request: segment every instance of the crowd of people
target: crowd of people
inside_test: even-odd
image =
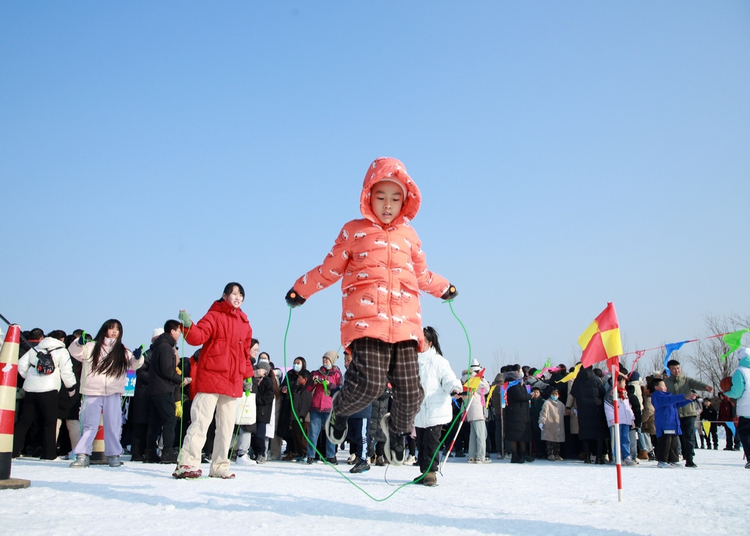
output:
[[[198,363],[212,352],[198,323],[186,328],[183,320],[170,320],[153,332],[149,349],[129,350],[122,345],[122,325],[115,319],[106,321],[93,339],[80,329],[68,335],[57,329],[45,335],[40,328],[25,332],[21,351],[13,456],[32,456],[47,460],[70,458],[74,468],[90,464],[94,437],[101,419],[104,431],[104,461],[117,468],[123,451],[135,462],[176,464],[197,469],[201,463],[211,463],[210,474],[232,479],[231,464],[264,463],[270,461],[343,464],[342,447],[323,432],[336,394],[341,388],[353,358],[344,352],[344,371],[337,366],[340,357],[335,349],[323,353],[318,366],[309,370],[306,358],[297,356],[288,372],[276,367],[257,339],[248,337],[249,351],[240,375],[248,378],[232,392],[211,397],[207,409],[201,407],[201,390],[221,391],[208,372],[199,380]],[[442,354],[437,332],[429,326],[424,329],[427,349],[419,354],[419,378],[424,394],[411,434],[404,436],[405,463],[419,466],[421,483],[434,486],[439,461],[447,455],[472,463],[492,463],[491,454],[514,463],[573,460],[596,464],[613,463],[614,431],[619,436],[622,464],[628,466],[652,460],[659,469],[676,467],[682,458],[685,467],[696,467],[695,448],[719,449],[717,428],[725,429],[725,450],[747,449],[739,419],[746,420],[746,393],[720,393],[711,399],[712,387],[683,374],[679,361],[669,361],[668,370],[641,378],[637,371],[620,370],[613,390],[611,373],[596,367],[567,369],[563,363],[541,375],[531,366],[505,365],[490,384],[481,375],[482,368],[476,360],[458,377]],[[363,410],[348,416],[345,457],[353,474],[390,463],[385,454],[387,438],[381,422],[393,403],[390,384]],[[205,344],[189,358],[180,358],[175,347],[180,335]],[[38,352],[49,352],[55,362],[54,372],[45,375],[37,370]],[[253,403],[253,423],[242,424],[238,405]],[[128,371],[136,373],[135,387],[124,397]],[[741,350],[740,376],[750,363],[745,349]],[[222,415],[218,409],[221,396],[233,407]],[[619,425],[614,424],[614,399],[618,402]],[[225,297],[242,286],[232,285]]]
[[[100,418],[104,426],[104,457],[110,466],[119,467],[124,446],[130,445],[131,460],[175,464],[174,478],[197,478],[202,475],[201,462],[210,462],[209,477],[234,479],[231,464],[264,463],[268,460],[338,463],[337,453],[347,442],[352,473],[363,473],[373,466],[418,464],[420,471],[415,483],[435,486],[440,456],[466,457],[469,464],[491,463],[491,452],[520,464],[543,458],[555,462],[568,458],[601,464],[620,455],[623,465],[636,465],[639,459],[657,459],[660,467],[675,467],[680,452],[687,467],[694,467],[696,419],[701,412],[694,389],[711,393],[711,387],[683,375],[678,361],[668,363],[669,373],[649,376],[642,382],[637,371],[624,370],[614,378],[598,368],[575,366],[570,374],[564,365],[551,370],[511,365],[503,367],[490,386],[478,361],[474,359],[458,378],[442,354],[436,330],[422,325],[420,294],[452,302],[459,294],[449,280],[429,270],[419,237],[411,224],[421,206],[421,192],[401,161],[393,158],[378,158],[368,166],[358,202],[362,217],[345,223],[322,263],[300,276],[284,297],[288,307],[299,307],[320,291],[341,280],[342,302],[340,325],[345,371],[339,369],[339,350],[328,351],[309,370],[306,358],[298,357],[286,376],[261,349],[242,306],[246,294],[241,284],[231,281],[201,319],[194,323],[186,310],[154,332],[149,350],[128,350],[122,343],[123,325],[116,319],[107,320],[92,339],[79,329],[70,335],[55,330],[46,337],[39,328],[28,333],[29,346],[18,363],[22,384],[13,455],[38,454],[46,460],[57,456],[57,448],[74,459],[70,467],[88,467]],[[736,400],[736,438],[750,450],[750,394],[745,389],[750,363],[744,356],[726,398]],[[175,346],[179,337],[201,349],[188,359],[178,357]],[[38,350],[49,350],[57,367],[38,370]],[[53,446],[63,420],[67,425],[69,445]],[[133,396],[123,397],[130,376],[136,376]],[[615,454],[610,444],[621,445]]]

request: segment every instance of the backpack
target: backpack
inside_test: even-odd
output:
[[[50,351],[46,350],[35,350],[37,355],[37,363],[36,367],[37,371],[40,375],[47,375],[52,374],[55,370],[55,366],[53,358]]]

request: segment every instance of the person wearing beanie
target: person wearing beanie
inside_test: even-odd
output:
[[[307,382],[307,388],[312,394],[312,399],[310,413],[309,440],[307,448],[307,463],[312,465],[316,456],[315,448],[320,432],[331,412],[333,390],[337,390],[341,386],[343,379],[341,371],[334,363],[338,360],[338,351],[333,350],[325,352],[322,358],[322,366],[313,373],[311,380]],[[336,455],[336,445],[327,437],[325,460],[333,465],[337,464]]]
[[[343,294],[341,325],[341,343],[345,351],[352,355],[352,363],[343,386],[333,402],[325,433],[337,445],[347,437],[347,417],[365,408],[383,393],[387,383],[392,383],[394,398],[390,413],[381,422],[387,437],[385,455],[394,466],[404,463],[405,437],[410,434],[424,395],[419,379],[418,352],[426,350],[420,312],[420,291],[444,300],[453,300],[459,293],[448,280],[430,271],[418,236],[411,223],[421,207],[421,193],[401,162],[394,158],[378,158],[368,167],[360,196],[360,208],[363,218],[347,222],[340,232],[331,251],[322,263],[299,278],[284,298],[291,308],[301,305],[314,294],[341,279]]]

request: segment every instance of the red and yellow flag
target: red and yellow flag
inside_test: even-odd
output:
[[[609,302],[604,310],[591,324],[578,339],[579,344],[583,350],[581,358],[582,367],[587,367],[603,360],[621,355],[623,353],[619,327],[615,310],[613,303]]]

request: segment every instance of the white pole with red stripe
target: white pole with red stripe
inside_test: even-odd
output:
[[[622,479],[622,473],[621,444],[619,426],[618,390],[619,362],[619,357],[615,357],[610,360],[611,364],[611,368],[613,389],[613,405],[614,415],[613,444],[615,453],[618,497],[619,502],[623,502]]]

